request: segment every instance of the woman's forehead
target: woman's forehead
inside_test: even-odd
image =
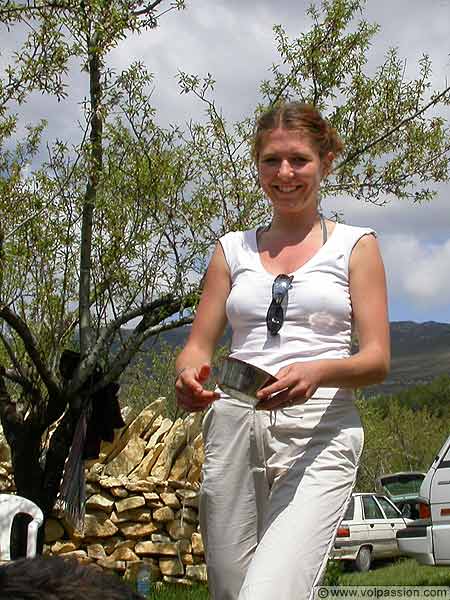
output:
[[[301,130],[292,130],[284,128],[277,128],[266,131],[262,137],[261,144],[260,154],[266,154],[272,152],[289,152],[313,154],[317,154],[317,151],[310,138],[307,133]]]

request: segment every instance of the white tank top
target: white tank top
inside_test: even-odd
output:
[[[281,368],[295,362],[322,359],[344,358],[350,356],[352,327],[352,309],[349,288],[349,260],[353,247],[362,236],[375,233],[373,229],[351,226],[337,223],[327,241],[308,262],[289,275],[293,275],[293,280],[284,309],[285,320],[278,334],[273,336],[267,331],[266,314],[272,299],[272,286],[275,276],[267,271],[262,265],[257,245],[256,230],[230,232],[219,239],[230,270],[232,286],[226,305],[226,314],[232,330],[231,356],[265,369],[274,375]],[[320,387],[313,397],[330,398],[338,395],[348,397],[354,393],[349,389]]]

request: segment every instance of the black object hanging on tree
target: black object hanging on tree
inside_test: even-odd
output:
[[[101,380],[104,374],[102,368],[97,365],[93,373],[80,392],[82,399],[81,408],[69,453],[65,464],[63,477],[59,495],[56,504],[56,508],[61,510],[74,527],[81,529],[84,523],[86,494],[85,489],[85,478],[84,461],[98,458],[102,441],[112,442],[114,438],[114,430],[125,426],[121,413],[118,398],[119,384],[114,382],[106,385],[93,393],[91,392]],[[65,381],[70,381],[74,375],[81,359],[80,353],[70,350],[64,350],[61,357],[59,367],[61,375]]]

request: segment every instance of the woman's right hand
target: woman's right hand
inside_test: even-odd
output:
[[[175,387],[177,402],[180,407],[189,412],[196,412],[205,410],[212,402],[220,397],[218,393],[204,389],[203,385],[209,377],[211,372],[211,368],[208,364],[204,364],[198,368],[190,367],[184,368],[180,373],[176,380]]]

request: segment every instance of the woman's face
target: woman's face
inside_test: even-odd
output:
[[[272,203],[274,211],[281,214],[308,213],[317,211],[318,193],[321,180],[330,167],[333,156],[331,152],[322,160],[315,147],[307,136],[301,132],[282,128],[268,131],[263,138],[258,161],[258,169],[260,185],[265,193]]]

